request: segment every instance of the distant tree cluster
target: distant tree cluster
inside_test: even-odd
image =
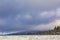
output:
[[[31,32],[22,33],[18,33],[8,34],[11,35],[60,35],[60,26],[55,26],[55,28],[53,30],[43,31]]]
[[[60,32],[60,26],[58,26],[53,29],[55,30],[53,31]]]

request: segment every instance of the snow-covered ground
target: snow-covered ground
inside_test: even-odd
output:
[[[0,40],[60,40],[60,35],[19,35],[17,36],[0,36]]]

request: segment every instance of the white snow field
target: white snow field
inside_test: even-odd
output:
[[[0,40],[60,40],[60,35],[16,35],[14,36],[0,36]]]

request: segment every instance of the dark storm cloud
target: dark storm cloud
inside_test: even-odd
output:
[[[50,1],[46,0],[45,1],[43,0],[0,0],[0,18],[7,20],[6,21],[2,23],[6,23],[4,27],[0,27],[0,30],[5,31],[6,30],[7,32],[7,30],[11,31],[11,29],[14,30],[24,30],[22,29],[27,30],[30,28],[33,28],[30,26],[26,26],[29,25],[33,25],[31,26],[35,25],[38,26],[36,25],[47,24],[53,22],[56,18],[56,13],[57,15],[56,11],[57,8],[60,7],[59,4],[60,4],[60,0],[48,0]],[[58,17],[59,16],[57,16],[57,17]],[[22,26],[23,25],[25,26]],[[49,28],[49,27],[48,26],[48,28]]]

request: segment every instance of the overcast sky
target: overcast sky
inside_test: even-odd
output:
[[[0,32],[7,32],[20,31],[25,31],[29,30],[27,31],[34,30],[41,30],[39,31],[44,30],[49,30],[54,28],[56,26],[54,25],[59,25],[60,23],[59,24],[60,20],[60,0],[0,0]]]

